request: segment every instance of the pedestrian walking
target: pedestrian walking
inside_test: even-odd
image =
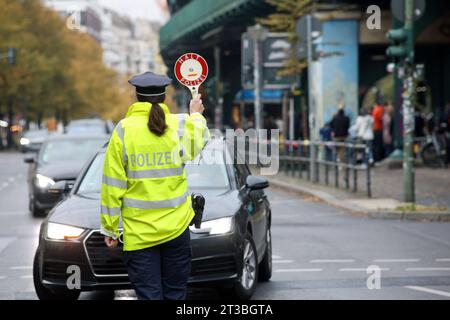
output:
[[[334,142],[341,143],[345,142],[348,136],[348,132],[350,127],[350,121],[349,117],[345,114],[343,106],[341,106],[336,114],[333,118],[331,122],[332,137]],[[345,147],[339,145],[336,149],[337,156],[337,160],[341,162],[345,162]]]
[[[417,138],[422,138],[426,136],[425,129],[426,131],[426,122],[424,114],[423,114],[421,109],[419,106],[415,106],[414,111],[414,137]]]
[[[320,130],[319,132],[321,140],[321,141],[325,142],[329,142],[332,141],[332,133],[331,126],[330,122],[327,122]],[[332,161],[332,148],[328,146],[325,146],[325,160],[328,161]]]
[[[385,106],[385,109],[383,117],[383,136],[384,152],[385,156],[389,156],[393,151],[394,150],[393,141],[393,119],[394,109],[392,103],[388,102]]]
[[[368,148],[368,153],[366,158],[365,156],[365,161],[370,164],[373,163],[373,143],[374,137],[373,122],[373,118],[371,114],[370,109],[364,108],[359,115],[356,120],[355,127],[356,134],[358,139],[359,140],[366,144]]]
[[[101,232],[105,237],[105,242],[108,247],[115,247],[121,239],[118,229],[120,215],[123,223],[123,244],[124,258],[129,278],[135,289],[138,298],[142,300],[158,300],[162,299],[177,300],[185,299],[191,263],[191,251],[189,226],[194,217],[194,212],[191,206],[191,197],[188,193],[184,163],[197,156],[209,138],[209,133],[203,113],[204,109],[200,95],[190,101],[190,114],[171,114],[165,102],[165,87],[173,81],[166,76],[148,72],[132,78],[129,82],[136,87],[137,102],[130,106],[125,118],[117,125],[110,139],[105,156],[101,194]]]
[[[375,105],[372,113],[373,119],[374,139],[374,143],[373,141],[374,147],[373,146],[374,153],[374,162],[378,162],[384,159],[383,140],[383,125],[384,105],[380,102]]]

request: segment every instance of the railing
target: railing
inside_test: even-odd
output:
[[[265,139],[259,139],[255,136],[251,137],[243,136],[233,136],[231,140],[227,139],[228,143],[232,143],[234,149],[233,154],[241,154],[247,163],[253,165],[257,164],[259,167],[271,165],[274,158],[279,162],[279,170],[291,175],[291,176],[309,180],[314,183],[322,183],[326,185],[331,185],[330,173],[334,179],[334,185],[337,189],[341,187],[340,178],[342,175],[345,189],[357,192],[360,184],[365,184],[367,197],[372,198],[371,171],[371,154],[369,146],[365,144],[354,142],[311,142],[306,140],[294,141],[285,140],[281,142],[274,140],[270,143]],[[361,178],[364,183],[359,183]]]
[[[332,142],[289,141],[285,141],[280,144],[280,170],[292,176],[296,176],[317,183],[331,184],[330,177],[331,172],[334,177],[334,185],[337,189],[341,186],[340,179],[340,175],[343,174],[344,181],[343,182],[345,188],[354,192],[358,191],[358,182],[359,172],[363,172],[365,179],[367,197],[372,197],[371,182],[371,166],[368,162],[370,153],[369,147],[365,144],[356,143]]]

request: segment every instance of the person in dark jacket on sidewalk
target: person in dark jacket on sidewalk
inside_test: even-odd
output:
[[[347,138],[350,125],[350,121],[349,116],[345,115],[344,108],[340,108],[337,113],[333,118],[331,122],[332,137],[335,142],[345,142]],[[337,147],[337,160],[341,162],[345,161],[344,157],[345,155],[345,147]]]

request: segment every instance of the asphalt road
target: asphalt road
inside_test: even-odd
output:
[[[272,234],[273,238],[274,270],[271,281],[259,284],[253,299],[450,299],[450,223],[432,223],[377,220],[352,216],[343,211],[312,199],[274,189],[269,189],[269,198],[272,204],[273,214]],[[32,262],[37,243],[38,231],[42,219],[33,218],[28,211],[28,200],[26,182],[27,166],[22,161],[22,155],[18,153],[0,153],[0,299],[36,299],[32,277]],[[94,292],[82,294],[81,299],[130,299],[133,295],[129,292]],[[367,285],[369,265],[380,269],[380,289],[369,289]],[[219,294],[212,290],[190,290],[190,299],[220,298]]]

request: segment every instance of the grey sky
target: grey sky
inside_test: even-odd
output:
[[[166,17],[159,7],[156,0],[99,0],[99,3],[104,6],[115,10],[122,14],[127,15],[131,17],[136,17],[147,18],[150,20],[155,20],[163,23],[166,21]]]

